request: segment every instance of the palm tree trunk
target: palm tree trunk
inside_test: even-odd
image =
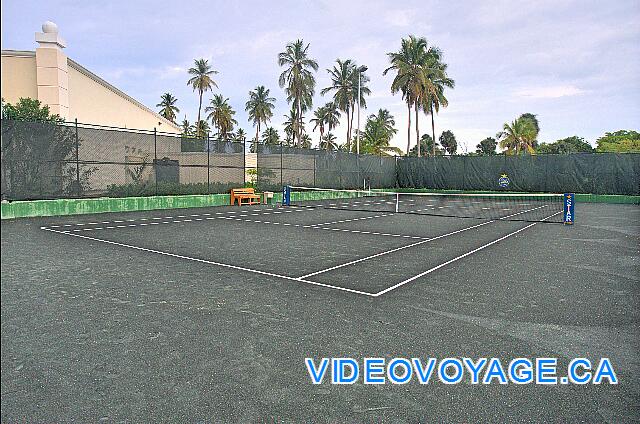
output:
[[[201,90],[199,90],[199,103],[198,118],[196,124],[196,136],[197,138],[200,134],[200,127],[201,111],[202,101],[203,91]]]
[[[322,125],[320,127],[320,138],[319,147],[320,147],[323,140],[324,129]]]
[[[350,126],[350,132],[349,137],[351,141],[353,129],[353,121],[355,114],[355,105],[352,105],[351,109],[352,111],[350,119],[351,119]]]
[[[433,104],[432,103],[430,108],[431,116],[432,129],[433,145],[433,155],[435,158],[436,152],[435,131],[434,120],[433,108]]]
[[[415,106],[415,127],[416,131],[417,149],[417,153],[418,157],[421,157],[421,145],[419,133],[419,119],[418,108],[418,104],[416,101]]]
[[[349,111],[349,107],[346,108],[347,122],[347,134],[346,139],[347,151],[350,151],[350,136]]]
[[[411,104],[409,103],[407,103],[408,107],[408,120],[407,147],[407,151],[406,155],[409,156],[410,152],[410,144],[411,124]]]
[[[301,142],[301,130],[302,124],[301,109],[300,100],[298,97],[297,102],[297,108],[298,118],[297,116],[298,122],[297,129],[298,147],[300,148],[302,147]]]

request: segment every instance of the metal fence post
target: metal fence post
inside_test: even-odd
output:
[[[246,170],[247,172],[246,163],[246,139],[242,139],[242,145],[243,165],[243,186],[246,186]],[[256,183],[257,181],[257,175],[256,177]]]
[[[281,139],[280,142],[280,179],[281,185],[280,183],[281,191],[283,186],[284,188],[283,181],[283,143]]]
[[[316,187],[316,151],[313,151],[313,186]]]
[[[80,197],[81,195],[80,174],[79,161],[79,146],[78,125],[78,121],[76,117],[75,122],[75,146],[76,174],[76,184],[77,184],[76,188],[77,196]]]
[[[158,183],[157,162],[157,130],[154,126],[154,170],[155,190],[155,194],[157,197],[158,193]]]
[[[210,156],[211,152],[210,139],[210,135],[208,131],[207,133],[207,142],[206,146],[207,152],[207,194],[211,194],[210,187]]]
[[[543,155],[545,163],[545,167],[544,184],[544,192],[548,192],[548,182],[549,177],[548,170],[548,162],[549,162],[548,158],[552,156],[544,155]]]
[[[462,156],[463,162],[463,173],[462,188],[463,192],[467,188],[466,181],[466,177],[467,175],[466,170],[467,160],[467,156]]]

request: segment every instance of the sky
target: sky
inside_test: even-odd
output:
[[[56,23],[67,44],[66,55],[154,110],[164,91],[178,97],[179,119],[197,120],[197,96],[187,84],[187,71],[196,58],[206,58],[219,73],[214,78],[219,88],[213,91],[228,97],[240,126],[249,134],[256,133],[244,109],[249,90],[264,84],[277,100],[272,124],[283,136],[282,123],[289,109],[283,89],[278,86],[279,67],[276,59],[287,43],[300,38],[310,44],[309,53],[319,64],[314,108],[332,100],[318,93],[330,84],[327,70],[341,57],[368,66],[371,94],[360,118],[363,126],[367,116],[384,107],[394,115],[398,131],[391,144],[407,149],[407,109],[401,97],[390,93],[392,75],[381,75],[389,64],[387,53],[399,50],[401,39],[411,34],[423,37],[443,51],[450,77],[455,80],[455,88],[445,92],[450,104],[435,116],[436,138],[443,130],[451,130],[458,140],[459,152],[473,151],[482,138],[493,136],[522,113],[537,114],[540,124],[539,142],[550,142],[577,134],[591,143],[606,132],[622,129],[640,130],[640,0],[588,1],[553,0],[521,1],[303,1],[120,1],[2,0],[2,49],[35,50],[34,34],[47,19]],[[430,133],[430,117],[420,113],[420,133]],[[346,138],[346,125],[333,130],[341,143]],[[316,145],[319,134],[306,125]],[[208,103],[212,93],[206,93],[204,103]],[[415,131],[412,127],[412,147],[415,143]]]

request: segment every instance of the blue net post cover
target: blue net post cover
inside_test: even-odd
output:
[[[574,214],[575,206],[575,195],[572,193],[564,193],[563,221],[565,225],[573,225],[575,218],[575,212]]]
[[[290,205],[291,195],[290,197],[291,191],[291,187],[287,185],[285,185],[284,187],[283,185],[282,201],[282,205],[284,206],[288,206]]]

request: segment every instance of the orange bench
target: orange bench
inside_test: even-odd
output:
[[[233,205],[237,202],[239,206],[246,205],[251,205],[260,204],[260,195],[255,193],[254,188],[239,188],[237,189],[232,189],[230,197],[231,205]],[[246,202],[242,203],[244,199]]]

